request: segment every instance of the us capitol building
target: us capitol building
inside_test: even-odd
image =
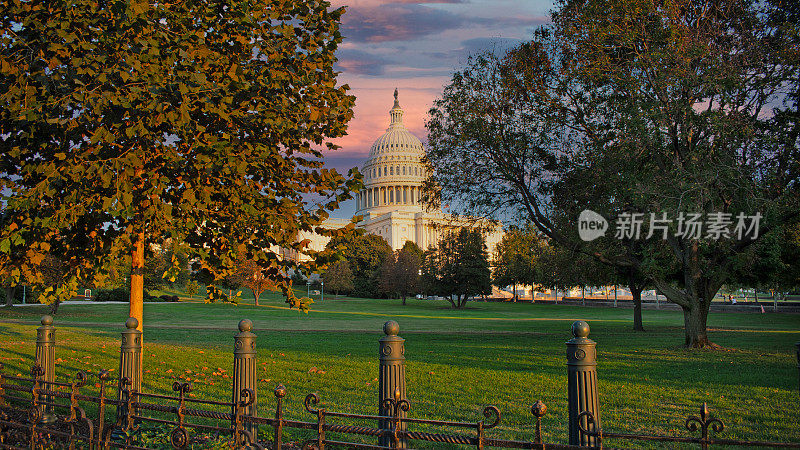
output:
[[[364,177],[365,188],[356,194],[356,214],[364,217],[357,225],[368,233],[382,236],[395,251],[401,249],[406,241],[412,241],[424,250],[437,247],[440,238],[446,231],[465,226],[488,226],[485,221],[476,221],[445,214],[440,210],[427,209],[421,202],[422,184],[426,177],[426,169],[421,161],[425,154],[423,143],[403,125],[403,112],[398,100],[398,93],[395,88],[393,106],[389,113],[390,117],[389,127],[371,146],[368,157],[361,170]],[[500,226],[492,226],[490,232],[483,232],[490,257],[503,234]],[[314,234],[303,233],[297,238],[310,240],[309,249],[322,250],[330,238]],[[327,228],[341,228],[350,222],[338,219],[330,219],[323,224]]]

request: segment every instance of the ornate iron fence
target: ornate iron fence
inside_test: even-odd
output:
[[[235,339],[234,370],[239,363],[240,382],[235,381],[230,403],[189,397],[191,383],[173,382],[173,396],[141,392],[138,384],[125,375],[116,380],[105,369],[94,375],[79,371],[71,382],[58,382],[42,364],[51,364],[53,352],[37,351],[37,355],[51,355],[38,358],[29,377],[4,375],[0,363],[0,448],[14,449],[77,448],[102,449],[146,449],[148,444],[141,441],[141,433],[154,425],[169,429],[169,445],[176,450],[195,445],[204,448],[211,443],[200,439],[201,435],[224,437],[237,449],[283,449],[286,429],[306,430],[313,437],[294,443],[302,448],[323,450],[327,447],[370,449],[412,448],[424,441],[435,447],[438,443],[482,448],[564,449],[607,448],[606,441],[629,443],[636,441],[666,444],[695,444],[704,449],[719,445],[747,447],[800,448],[800,443],[749,441],[720,438],[725,429],[722,420],[712,417],[704,402],[698,414],[685,419],[686,436],[672,436],[618,433],[605,430],[600,426],[594,367],[594,342],[588,339],[588,324],[573,323],[573,339],[567,343],[570,422],[570,444],[542,442],[542,422],[548,407],[539,400],[530,407],[532,427],[530,440],[509,440],[491,436],[501,421],[501,412],[494,406],[483,407],[481,420],[460,422],[409,417],[411,402],[405,398],[404,341],[397,336],[399,328],[396,323],[386,323],[379,348],[381,369],[388,372],[380,381],[378,415],[346,413],[319,407],[321,397],[315,393],[307,394],[303,404],[305,413],[311,415],[307,421],[288,419],[284,415],[286,388],[281,384],[274,389],[274,414],[259,416],[256,411],[257,395],[248,371],[255,361],[245,361],[255,355],[255,335],[250,332],[252,324],[244,320]],[[52,321],[43,320],[38,345],[55,345]],[[270,440],[258,440],[258,431],[270,426]],[[123,340],[121,364],[127,359],[123,354],[132,342]],[[345,423],[354,419],[369,425],[364,426]],[[456,431],[430,432],[425,429]],[[96,377],[95,385],[88,381]],[[115,395],[107,395],[110,388]]]

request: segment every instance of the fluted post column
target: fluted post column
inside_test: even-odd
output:
[[[125,389],[124,380],[126,380],[130,383],[126,388],[132,393],[139,393],[141,390],[141,385],[142,381],[141,377],[142,371],[140,367],[142,359],[142,331],[137,329],[139,324],[137,319],[133,317],[129,317],[125,323],[126,330],[121,333],[121,341],[117,400],[121,400],[121,393]],[[122,408],[117,407],[117,417],[119,421]],[[139,397],[132,399],[138,402]],[[135,410],[132,414],[136,414]]]
[[[46,315],[41,318],[41,325],[37,330],[37,337],[35,355],[35,364],[41,368],[42,377],[41,379],[42,383],[41,388],[45,390],[54,390],[55,386],[52,384],[55,380],[55,328],[53,325],[53,316]],[[41,417],[40,423],[51,423],[56,420],[52,405],[45,405],[40,408]],[[55,399],[49,395],[43,397],[43,401],[47,403],[52,403]]]
[[[596,438],[580,433],[578,421],[586,430],[596,431],[601,429],[600,409],[597,388],[596,359],[596,342],[588,338],[590,329],[588,324],[583,321],[577,321],[572,324],[571,331],[574,337],[567,342],[568,390],[569,438],[569,445],[595,446]],[[587,416],[579,418],[582,412],[590,412],[595,420],[590,426]]]
[[[233,386],[232,403],[234,404],[232,413],[235,414],[235,405],[244,400],[249,401],[242,394],[243,389],[251,389],[253,394],[252,403],[247,406],[243,409],[243,415],[252,416],[256,416],[257,412],[256,356],[256,335],[251,332],[252,328],[252,322],[248,319],[242,319],[238,325],[239,333],[235,335],[234,340]],[[243,427],[252,434],[253,442],[257,442],[257,425],[248,422]]]
[[[393,416],[396,412],[384,407],[386,399],[401,400],[406,400],[405,366],[404,347],[404,339],[398,336],[399,330],[399,324],[394,321],[387,321],[382,328],[385,334],[379,341],[379,383],[378,390],[379,416]],[[390,436],[379,437],[379,446],[393,446],[393,448],[407,448],[407,441],[402,439],[395,444]],[[379,429],[393,430],[395,425],[392,420],[380,420]],[[404,419],[408,414],[401,409],[398,414]],[[406,430],[404,422],[399,429]]]

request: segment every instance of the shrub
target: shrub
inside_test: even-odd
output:
[[[127,302],[130,300],[130,291],[126,288],[120,287],[110,290],[104,289],[98,290],[93,300],[97,302],[108,302],[110,301]]]

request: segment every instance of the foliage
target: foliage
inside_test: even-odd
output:
[[[331,239],[325,248],[340,255],[348,263],[353,274],[354,280],[353,296],[377,298],[379,295],[379,283],[380,269],[388,256],[392,255],[392,250],[388,243],[380,236],[369,234],[364,234],[362,230]]]
[[[241,297],[241,291],[237,291],[235,295],[228,295],[222,290],[213,285],[209,285],[206,289],[206,296],[205,303],[230,303],[238,305],[239,301]]]
[[[237,263],[236,271],[233,275],[237,284],[249,288],[252,292],[255,300],[255,304],[259,306],[259,296],[266,290],[277,290],[277,283],[272,279],[268,277],[264,269],[259,265],[257,261],[250,259],[240,259]]]
[[[191,280],[186,283],[185,287],[185,291],[187,295],[191,298],[199,292],[199,285],[196,280]]]
[[[387,295],[391,295],[395,294],[400,296],[402,300],[402,304],[405,305],[407,297],[419,292],[420,284],[420,275],[422,260],[422,252],[416,244],[409,245],[409,240],[402,249],[391,255],[386,259],[381,269],[379,286],[381,291]]]
[[[305,306],[288,288],[285,274],[299,263],[281,258],[270,248],[287,248],[303,253],[306,244],[295,239],[299,230],[336,234],[317,228],[361,183],[357,170],[346,176],[322,167],[322,148],[335,148],[327,140],[344,135],[355,98],[346,94],[348,86],[336,86],[335,51],[342,38],[338,28],[343,8],[330,8],[328,2],[101,2],[79,0],[42,7],[39,2],[5,2],[0,27],[0,121],[3,204],[10,215],[0,233],[0,269],[15,282],[50,251],[67,262],[66,286],[97,283],[112,259],[132,253],[136,280],[146,243],[167,236],[187,243],[192,257],[196,257],[219,279],[226,275],[239,255],[259,261],[269,277],[280,283],[292,308]],[[139,283],[132,283],[131,311],[142,323]],[[309,207],[305,196],[314,195],[321,200]],[[54,294],[67,299],[68,289],[62,288]]]
[[[522,229],[514,227],[505,232],[502,239],[496,246],[493,262],[492,280],[493,284],[501,287],[523,285],[537,285],[554,286],[546,281],[542,270],[543,265],[541,260],[542,254],[548,250],[548,246],[536,230],[531,227]],[[516,301],[516,289],[514,289],[514,301]]]
[[[153,250],[149,256],[145,258],[144,271],[144,288],[152,290],[167,287],[184,286],[189,279],[191,275],[189,270],[188,257],[184,249],[167,241],[161,244],[158,249]]]
[[[402,247],[400,251],[408,253],[415,256],[421,260],[424,252],[415,242],[411,241],[406,241]]]
[[[97,290],[93,298],[93,301],[98,302],[128,302],[130,298],[130,289],[123,287],[119,287],[114,289],[101,289]],[[155,296],[146,291],[143,294],[143,300],[146,302],[177,302],[179,297],[172,295]]]
[[[425,280],[425,287],[438,295],[444,296],[454,308],[463,308],[471,296],[491,293],[490,272],[486,247],[483,236],[479,230],[465,227],[459,230],[446,233],[441,240],[438,249],[424,253],[426,261],[422,264],[423,276]]]
[[[328,267],[322,277],[329,290],[334,292],[335,296],[341,293],[348,293],[352,291],[354,287],[354,277],[347,261],[336,261]]]
[[[305,286],[306,284],[307,279],[300,271],[296,271],[292,273],[291,277],[291,281],[293,286]]]
[[[129,301],[130,297],[130,290],[126,288],[117,288],[111,290],[105,289],[101,289],[96,292],[93,298],[93,301],[98,302],[106,302],[110,301],[119,302],[125,302]]]
[[[758,239],[798,219],[798,120],[798,57],[798,43],[796,7],[783,14],[783,2],[716,1],[700,3],[683,0],[661,3],[615,0],[576,2],[559,1],[550,27],[538,30],[530,41],[502,55],[487,53],[471,57],[464,69],[456,73],[430,112],[427,160],[432,169],[426,199],[489,215],[502,214],[530,222],[555,243],[619,268],[617,276],[627,273],[644,278],[684,310],[686,347],[712,346],[706,334],[709,301]],[[612,224],[624,213],[672,217],[667,239],[617,239],[612,231],[589,244],[578,238],[576,218],[585,208],[597,212]],[[700,213],[704,218],[717,211],[735,216],[762,214],[759,237],[717,239],[676,232],[678,214]]]

